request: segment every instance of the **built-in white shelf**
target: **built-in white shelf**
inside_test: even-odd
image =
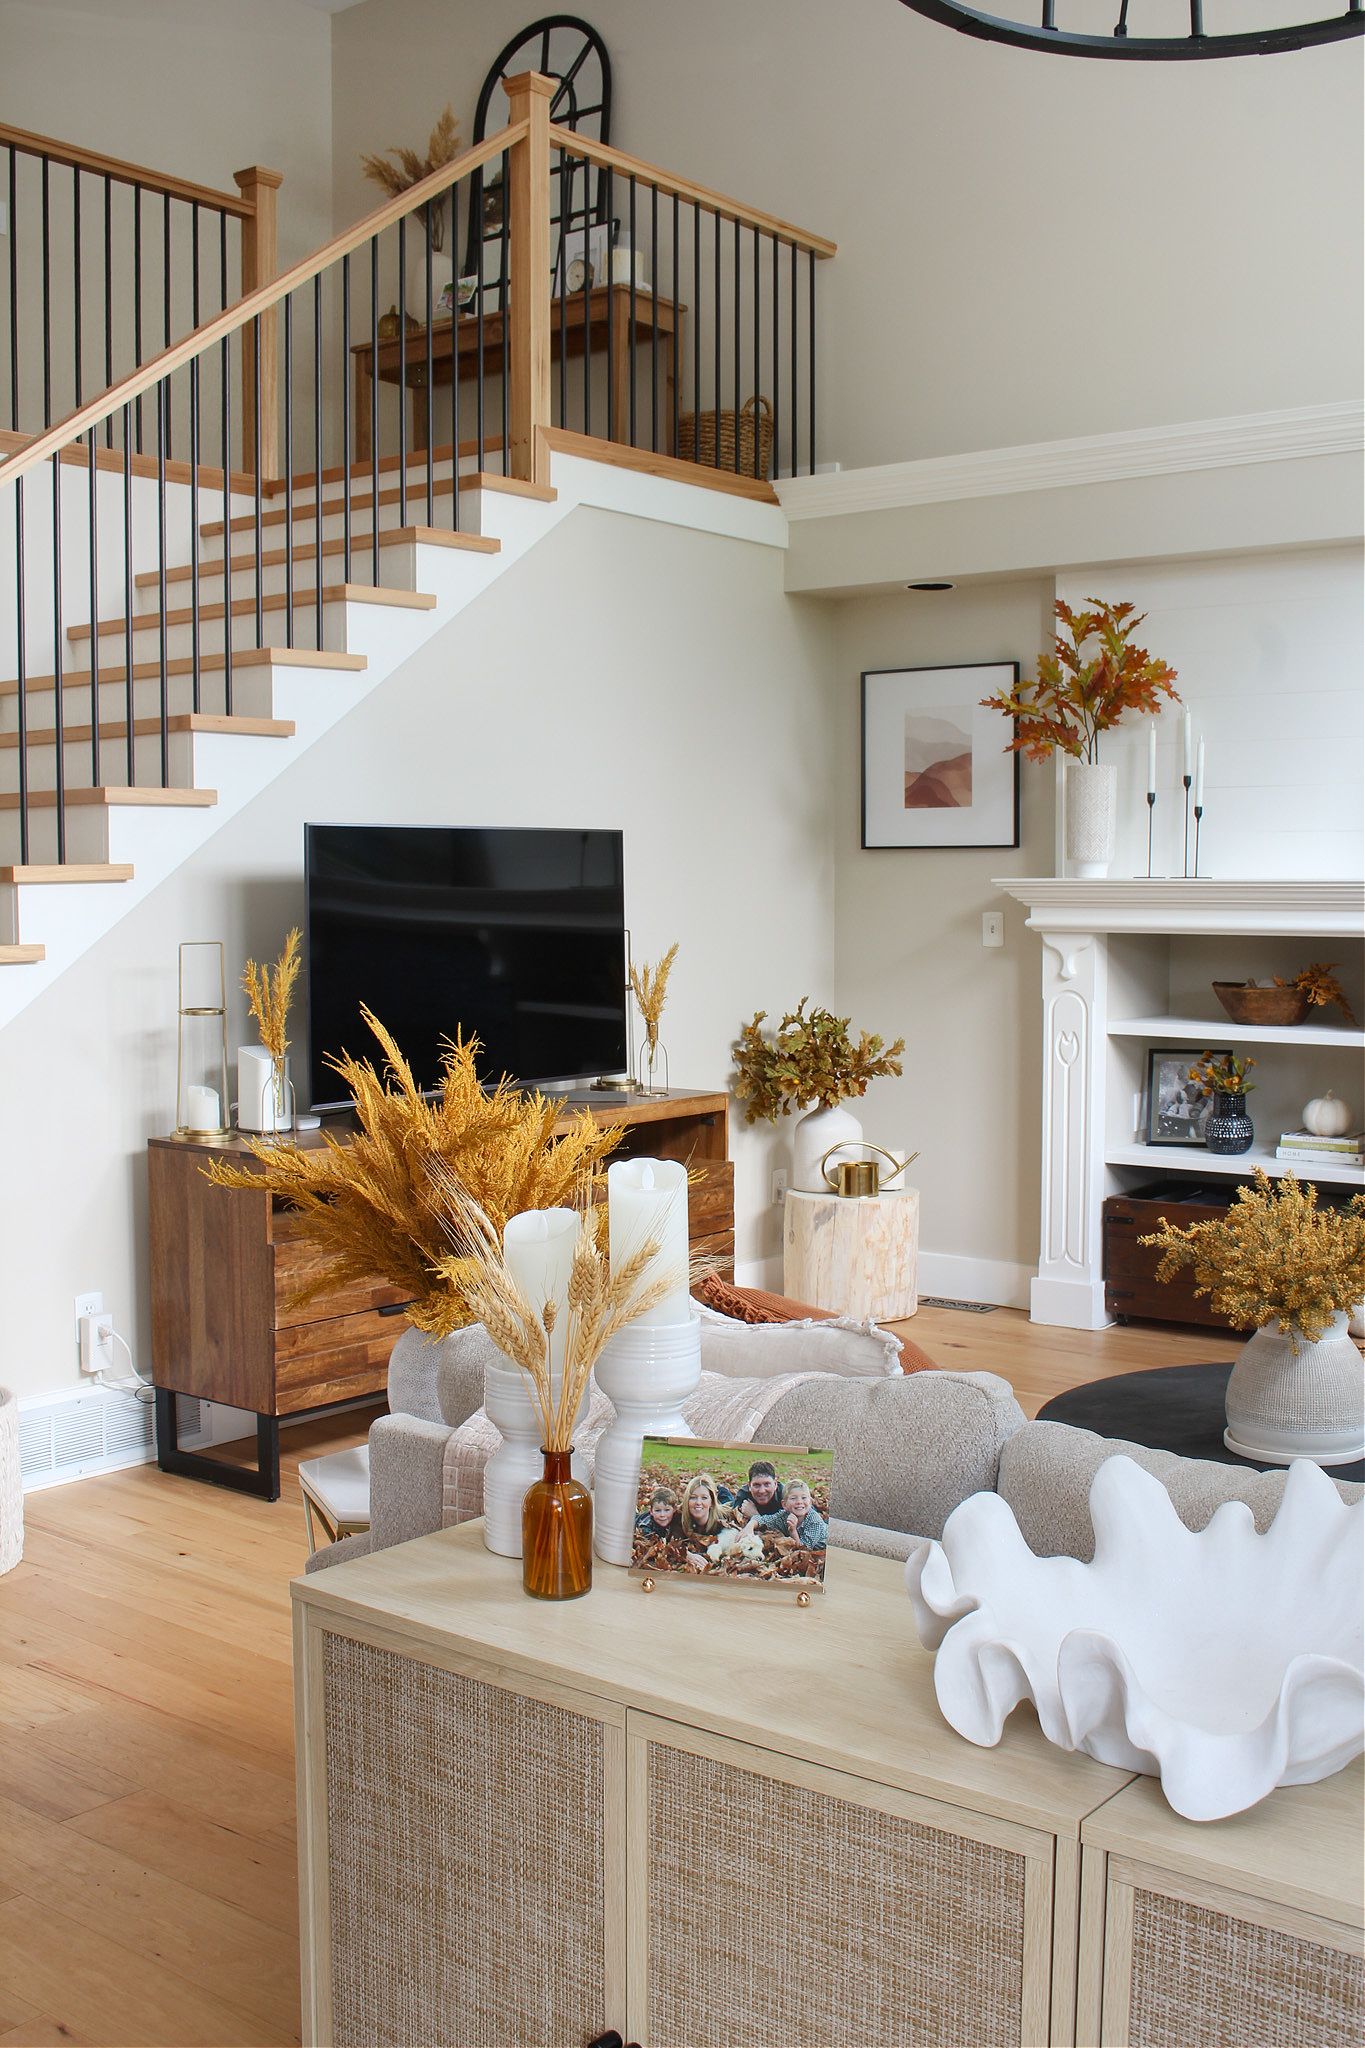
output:
[[[1211,1044],[1219,1040],[1241,1043],[1300,1045],[1346,1049],[1365,1049],[1365,1030],[1339,1025],[1307,1023],[1295,1027],[1238,1025],[1225,1016],[1219,1019],[1161,1016],[1108,1019],[1107,1035]]]
[[[1157,1146],[1135,1143],[1106,1147],[1104,1158],[1107,1165],[1141,1166],[1159,1174],[1187,1172],[1199,1175],[1246,1176],[1259,1166],[1271,1179],[1293,1172],[1302,1180],[1365,1187],[1365,1168],[1354,1165],[1277,1161],[1273,1146],[1254,1142],[1248,1151],[1235,1157],[1211,1153],[1199,1147]]]

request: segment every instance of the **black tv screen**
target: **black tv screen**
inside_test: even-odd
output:
[[[363,1002],[391,1032],[424,1090],[439,1081],[442,1041],[460,1032],[480,1039],[479,1076],[493,1082],[505,1074],[525,1084],[622,1072],[627,1065],[622,834],[607,830],[305,825],[310,1094],[313,1109],[343,1107],[348,1100],[327,1055],[378,1053],[359,1011]]]

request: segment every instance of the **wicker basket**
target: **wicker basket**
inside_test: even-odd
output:
[[[746,401],[738,415],[732,410],[680,414],[678,425],[678,451],[680,458],[764,480],[768,477],[774,438],[774,421],[771,403],[761,394]],[[755,432],[757,432],[757,466],[755,460]],[[738,459],[735,450],[738,435]]]
[[[23,1546],[23,1494],[18,1429],[17,1396],[8,1389],[0,1388],[0,1575],[20,1563]]]

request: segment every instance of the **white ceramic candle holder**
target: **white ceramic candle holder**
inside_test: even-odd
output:
[[[484,1469],[484,1514],[486,1547],[498,1554],[519,1559],[522,1555],[522,1508],[527,1489],[543,1476],[543,1426],[521,1370],[510,1364],[505,1367],[485,1366],[485,1411],[504,1439]],[[571,1460],[571,1475],[582,1484],[588,1485],[588,1472],[576,1455]],[[574,1420],[576,1428],[586,1412],[587,1393]]]
[[[629,1324],[605,1347],[594,1368],[598,1385],[616,1409],[616,1418],[600,1438],[596,1450],[594,1492],[594,1546],[600,1558],[622,1566],[630,1563],[644,1436],[690,1436],[694,1434],[682,1413],[682,1403],[698,1388],[701,1370],[700,1317],[693,1309],[685,1322],[667,1325]]]

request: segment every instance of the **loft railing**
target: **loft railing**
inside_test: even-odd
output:
[[[281,175],[257,165],[234,174],[239,191],[231,194],[0,123],[0,195],[7,208],[6,255],[0,270],[0,416],[14,435],[37,432],[201,324],[206,314],[272,280],[276,270],[276,195]],[[135,452],[142,453],[147,425],[140,400],[132,415]],[[105,446],[112,446],[116,420],[105,419]],[[255,382],[250,362],[242,364],[244,388]]]
[[[66,860],[66,806],[74,789],[172,785],[171,727],[187,713],[234,715],[234,655],[269,646],[324,648],[324,610],[359,579],[382,585],[381,552],[396,530],[461,526],[461,491],[491,469],[534,486],[547,483],[552,449],[569,447],[766,497],[769,475],[817,463],[815,268],[833,244],[549,123],[550,80],[528,73],[507,82],[510,124],[379,208],[284,274],[261,284],[0,460],[0,759],[17,758],[18,793],[0,786],[0,816],[18,806],[20,862],[30,861],[35,808],[54,812],[56,860]],[[469,245],[472,214],[483,268],[464,309],[441,304],[445,253]],[[570,271],[576,245],[599,227],[616,240],[602,281]],[[773,413],[772,440],[725,435],[752,396]],[[240,406],[232,406],[234,348],[245,372]]]

